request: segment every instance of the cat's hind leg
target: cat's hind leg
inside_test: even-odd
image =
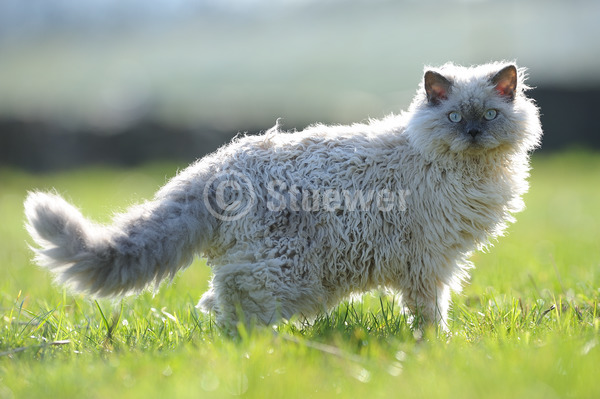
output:
[[[308,314],[315,313],[320,302],[318,298],[319,286],[316,282],[304,279],[293,273],[293,269],[282,259],[270,259],[254,263],[229,264],[215,267],[210,289],[201,299],[199,305],[202,309],[214,313],[217,323],[227,329],[234,329],[239,321],[247,325],[257,324],[268,325],[276,322],[281,319],[288,319],[295,314]]]

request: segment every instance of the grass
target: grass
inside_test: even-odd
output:
[[[293,323],[241,332],[236,340],[219,331],[208,317],[193,307],[206,287],[210,272],[201,259],[162,290],[115,302],[95,301],[69,294],[53,284],[47,273],[31,264],[23,227],[22,202],[28,188],[56,189],[78,204],[87,216],[106,222],[113,211],[150,196],[177,168],[171,164],[155,164],[132,170],[99,168],[49,175],[32,175],[14,170],[0,169],[0,398],[48,397],[133,398],[164,397],[229,397],[239,395],[252,398],[339,397],[474,398],[589,398],[600,397],[597,368],[600,363],[600,185],[600,155],[581,151],[535,157],[527,209],[489,253],[477,253],[473,258],[476,265],[470,284],[453,300],[451,336],[440,335],[432,330],[414,334],[393,300],[375,293],[340,305],[332,314],[321,317],[311,324]]]

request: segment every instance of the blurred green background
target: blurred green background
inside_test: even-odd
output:
[[[593,0],[563,1],[434,1],[188,0],[139,0],[37,1],[3,0],[0,4],[0,164],[36,171],[63,169],[88,164],[136,165],[161,158],[185,163],[214,150],[238,132],[265,131],[281,117],[285,129],[300,129],[313,122],[350,123],[383,116],[407,107],[421,79],[424,65],[436,65],[451,61],[465,65],[507,59],[529,68],[531,93],[541,107],[545,133],[543,150],[556,150],[574,146],[600,148],[600,129],[595,117],[600,106],[600,2]]]

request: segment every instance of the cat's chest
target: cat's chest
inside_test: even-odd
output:
[[[445,170],[429,170],[412,188],[412,217],[426,236],[450,242],[469,240],[481,241],[493,231],[496,225],[502,222],[506,214],[505,208],[512,195],[510,187],[505,180],[494,175],[474,174],[467,174],[461,171]]]

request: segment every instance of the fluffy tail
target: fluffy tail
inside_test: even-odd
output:
[[[27,219],[27,229],[37,246],[35,250],[37,263],[55,273],[57,281],[77,291],[96,297],[118,296],[141,291],[151,283],[158,285],[164,278],[173,278],[177,271],[188,266],[191,262],[195,253],[200,250],[210,227],[198,218],[206,212],[198,211],[198,203],[175,198],[160,198],[131,208],[125,213],[116,216],[112,225],[108,226],[97,225],[83,217],[79,211],[58,195],[39,192],[31,192],[25,202],[25,211]]]

